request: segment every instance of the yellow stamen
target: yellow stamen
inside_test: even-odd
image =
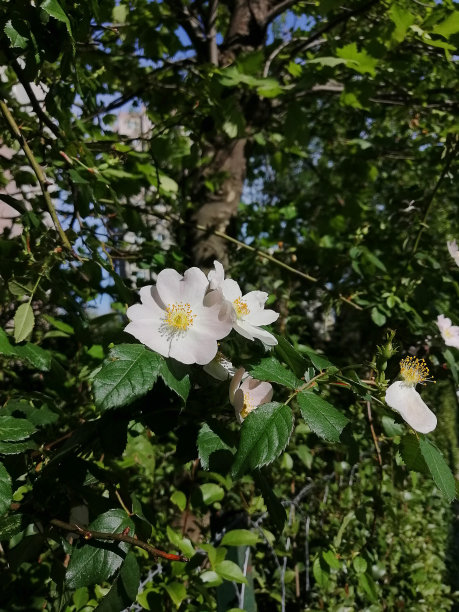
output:
[[[253,401],[249,393],[245,392],[243,392],[244,401],[243,402],[243,407],[240,413],[241,416],[244,420],[252,410],[256,407],[253,403]]]
[[[245,316],[247,316],[250,312],[246,302],[243,301],[241,297],[240,297],[233,301],[233,304],[238,318]]]
[[[400,361],[400,365],[401,375],[406,383],[413,386],[419,383],[434,382],[432,378],[429,377],[429,370],[424,359],[419,359],[413,356],[409,356]]]
[[[196,316],[193,312],[189,303],[181,303],[176,303],[167,306],[166,311],[165,324],[169,327],[171,331],[185,331],[193,325]]]

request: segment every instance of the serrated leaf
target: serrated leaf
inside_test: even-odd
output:
[[[226,580],[240,583],[249,584],[241,569],[237,564],[229,560],[225,560],[215,565],[214,570],[218,575]]]
[[[212,422],[211,424],[206,423],[202,425],[197,438],[197,445],[199,457],[203,469],[208,470],[210,466],[210,458],[213,453],[220,451],[226,451],[233,452],[233,449],[223,440],[221,436],[224,431],[223,427],[220,424]]]
[[[12,47],[18,47],[16,48],[26,49],[27,45],[28,39],[22,36],[14,27],[10,19],[5,25],[4,29],[5,35],[9,38]]]
[[[455,480],[451,470],[439,450],[426,438],[420,438],[419,443],[420,450],[422,455],[436,485],[442,493],[448,500],[450,502],[454,499],[456,494],[455,487]]]
[[[235,529],[225,533],[221,542],[221,545],[226,546],[252,546],[256,545],[259,540],[258,534],[252,531],[244,529]]]
[[[36,430],[33,424],[28,421],[28,420],[11,416],[0,416],[0,441],[5,442],[15,442],[23,440],[31,436]]]
[[[18,308],[14,317],[14,337],[16,342],[18,343],[26,339],[33,330],[35,319],[32,307],[29,303],[23,303]]]
[[[241,437],[232,470],[233,476],[238,477],[248,470],[258,468],[270,463],[276,459],[286,447],[293,427],[293,416],[290,407],[275,402],[271,402],[258,407],[248,414],[241,427]]]
[[[0,463],[0,516],[7,512],[10,507],[12,500],[12,485],[11,478],[4,465]]]
[[[290,371],[283,366],[274,357],[270,357],[264,359],[254,368],[249,373],[252,377],[259,380],[279,383],[291,389],[296,389],[303,383]]]
[[[113,612],[129,608],[129,606],[136,598],[140,581],[140,570],[134,553],[129,551],[119,573],[113,583],[108,593],[102,600],[95,610],[95,612]]]
[[[25,528],[25,515],[21,514],[15,514],[1,518],[0,519],[0,541],[7,540]]]
[[[408,434],[401,439],[400,451],[403,461],[409,470],[418,471],[423,473],[427,473],[428,469],[420,450],[419,441],[416,435]]]
[[[459,32],[459,11],[453,11],[447,18],[434,26],[433,32],[442,36],[448,40],[450,36]]]
[[[305,391],[298,394],[297,399],[302,416],[313,432],[323,439],[334,442],[338,442],[341,434],[345,426],[349,423],[349,419],[346,417],[320,396],[314,393]]]
[[[162,360],[161,356],[141,345],[133,344],[121,344],[111,350],[108,357],[104,362],[101,368],[94,378],[93,387],[95,402],[99,409],[104,410],[129,404],[139,397],[146,394],[153,386],[160,371]]]
[[[340,569],[342,565],[340,561],[337,557],[336,553],[331,550],[322,553],[322,555],[324,559],[331,569]]]
[[[65,24],[65,25],[70,36],[72,37],[72,32],[70,22],[67,16],[57,0],[45,0],[39,7],[52,17]]]
[[[109,579],[120,566],[126,556],[129,547],[128,543],[99,540],[90,541],[81,547],[73,550],[67,572],[66,577],[67,586],[74,589],[102,582]],[[133,522],[122,509],[113,509],[99,516],[89,525],[88,530],[110,533],[121,533],[127,526],[130,530],[130,535],[134,535],[135,527]]]
[[[314,351],[308,348],[303,349],[303,350],[310,360],[315,368],[320,371],[335,367],[327,358],[314,352]]]
[[[275,351],[280,357],[288,365],[298,378],[302,378],[309,365],[308,361],[282,336],[274,334],[278,342],[278,343],[275,347]]]
[[[15,346],[10,343],[8,336],[1,328],[0,330],[0,354],[10,357],[16,358],[22,361],[26,361],[31,365],[42,371],[46,371],[50,369],[51,363],[51,354],[47,351],[36,345],[31,343],[27,343],[24,345],[19,345]]]
[[[181,367],[182,364],[176,363],[171,360],[167,361],[162,358],[159,374],[166,385],[167,386],[176,393],[186,402],[189,393],[191,384],[190,383],[189,375]]]
[[[27,441],[15,442],[0,442],[0,454],[7,455],[20,454],[27,450],[37,449],[37,444],[32,440],[25,440]]]
[[[182,491],[178,490],[176,490],[170,497],[170,501],[174,504],[178,506],[178,507],[182,512],[184,511],[186,507],[187,499],[185,495]]]
[[[194,548],[191,542],[188,538],[183,537],[177,533],[171,528],[167,526],[166,530],[168,538],[174,547],[182,553],[189,558],[193,557],[194,553],[195,553]]]

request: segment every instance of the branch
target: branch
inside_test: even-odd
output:
[[[349,11],[343,12],[335,18],[317,29],[309,38],[307,38],[305,43],[299,46],[296,52],[299,52],[306,48],[323,35],[333,29],[337,26],[348,21],[351,18],[366,12],[375,5],[382,1],[380,0],[370,0],[361,6]]]
[[[55,125],[43,110],[23,72],[17,60],[8,53],[9,59],[18,79],[25,91],[30,101],[30,103],[36,115],[53,133],[56,137],[60,138],[62,135],[59,127]]]
[[[66,523],[57,519],[52,519],[49,523],[67,531],[77,532],[81,534],[85,540],[93,539],[117,541],[120,542],[125,542],[145,550],[153,556],[162,558],[173,561],[187,562],[189,559],[183,555],[177,555],[165,552],[152,546],[145,542],[134,537],[129,536],[123,533],[115,533],[115,534],[90,530],[75,523]]]
[[[436,194],[448,172],[451,165],[456,155],[458,146],[458,142],[456,139],[456,142],[451,148],[448,154],[442,171],[427,201],[427,203],[423,218],[412,250],[412,256],[416,253],[422,234],[427,225],[427,219],[432,207]]]
[[[73,253],[72,247],[61,225],[55,209],[50,195],[47,189],[48,181],[43,170],[36,160],[28,144],[15,121],[4,101],[0,99],[0,108],[11,130],[19,143],[27,158],[37,178],[49,213],[53,221],[55,227],[65,247]]]
[[[303,2],[300,0],[282,0],[276,4],[268,13],[266,20],[267,23],[269,23],[279,15],[286,10],[291,7],[297,4],[305,4],[316,7],[318,5],[314,2]]]
[[[219,0],[211,0],[209,8],[209,15],[208,32],[207,36],[209,47],[209,58],[212,65],[218,66],[218,49],[216,39],[217,32],[216,29],[216,21],[218,9],[218,4]]]

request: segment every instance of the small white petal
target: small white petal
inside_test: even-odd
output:
[[[221,286],[223,293],[224,298],[232,302],[242,296],[241,290],[237,282],[231,279],[225,279]]]
[[[245,369],[242,367],[237,370],[232,379],[229,388],[229,395],[230,403],[234,406],[234,398],[236,390],[238,389],[241,382],[245,373]]]
[[[216,269],[210,271],[208,275],[209,287],[212,291],[213,290],[220,288],[224,280],[224,268],[222,264],[218,261],[214,261],[214,268]]]
[[[244,295],[242,299],[247,305],[251,313],[259,311],[263,309],[266,301],[268,297],[268,293],[261,291],[252,291]]]
[[[252,340],[257,339],[261,340],[265,345],[270,346],[274,346],[278,344],[277,339],[269,332],[262,328],[252,325],[244,320],[237,320],[233,327],[242,336]]]
[[[434,430],[437,424],[437,420],[435,415],[424,402],[418,392],[411,386],[406,385],[403,381],[397,381],[388,387],[385,398],[387,404],[401,415],[404,420],[415,430],[425,434]]]
[[[125,327],[124,331],[132,335],[143,344],[152,350],[166,357],[170,357],[170,342],[167,337],[166,337],[159,332],[160,325],[157,321],[145,319],[139,319],[130,323]],[[134,306],[130,308],[136,308]]]

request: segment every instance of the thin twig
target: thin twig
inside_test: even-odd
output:
[[[427,201],[425,212],[412,250],[412,256],[416,253],[422,234],[427,225],[427,220],[437,193],[444,179],[445,178],[454,159],[457,151],[457,140],[449,152],[444,166],[442,171]]]
[[[129,544],[143,549],[155,557],[159,557],[173,561],[187,562],[189,559],[181,554],[177,555],[168,553],[156,548],[145,542],[134,537],[129,536],[122,533],[109,533],[90,530],[75,523],[66,523],[57,519],[53,519],[49,522],[55,526],[68,531],[80,533],[86,540],[92,539],[107,540],[130,543]]]
[[[53,221],[55,227],[65,247],[73,252],[72,247],[61,225],[55,209],[50,195],[47,189],[48,182],[43,170],[36,160],[34,155],[4,101],[0,100],[0,108],[11,130],[18,141],[32,168],[37,178],[50,215]]]
[[[373,440],[377,455],[379,465],[381,470],[382,470],[382,459],[380,450],[376,434],[374,429],[371,408],[371,403],[372,402],[368,401],[366,402],[367,406],[367,412],[370,428],[372,434]]]

